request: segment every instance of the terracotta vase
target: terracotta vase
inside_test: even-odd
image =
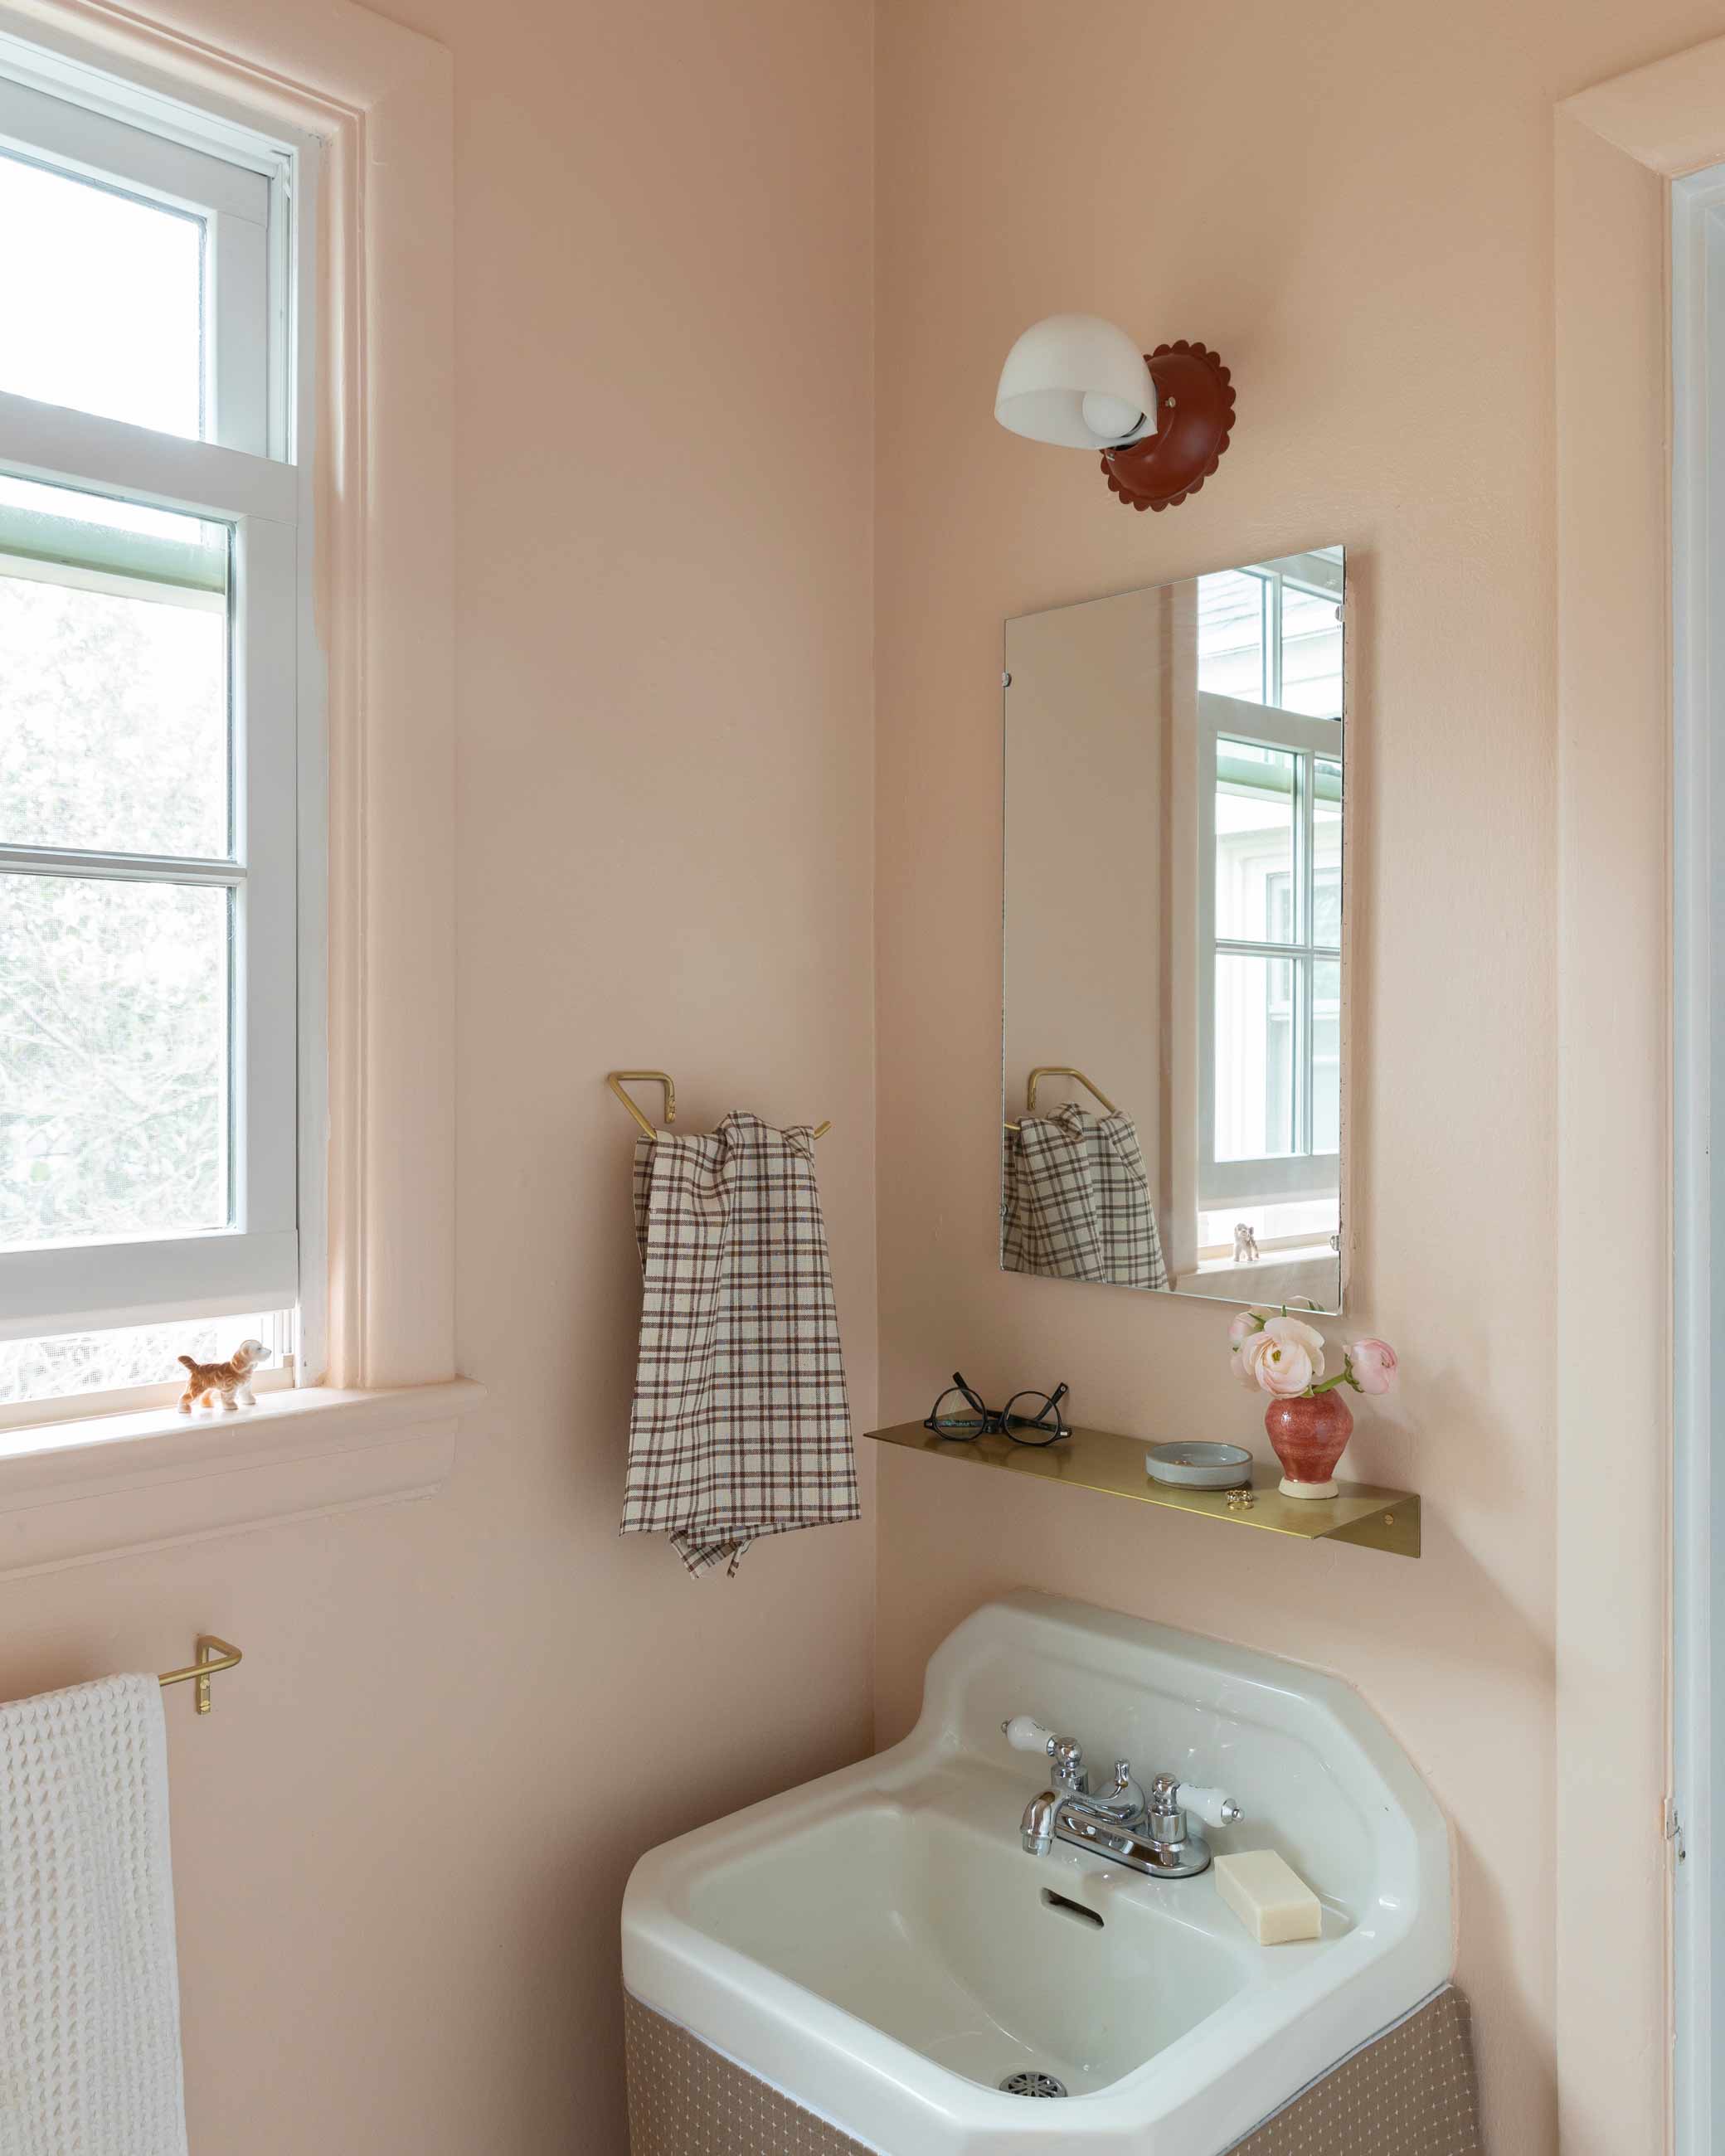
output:
[[[1352,1434],[1353,1416],[1338,1388],[1316,1395],[1273,1399],[1266,1409],[1266,1430],[1285,1475],[1279,1487],[1282,1495],[1294,1498],[1322,1501],[1337,1494],[1332,1471]]]

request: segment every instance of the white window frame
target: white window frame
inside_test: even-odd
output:
[[[300,752],[300,671],[305,632],[300,587],[301,475],[290,461],[298,429],[292,400],[290,251],[282,226],[305,146],[218,130],[223,153],[167,136],[116,115],[125,86],[109,84],[102,110],[42,86],[40,61],[0,42],[0,145],[49,167],[102,182],[203,218],[212,326],[203,393],[206,439],[192,440],[18,395],[0,393],[0,472],[206,518],[231,530],[228,593],[234,771],[232,859],[221,861],[0,844],[0,873],[213,886],[228,893],[232,932],[232,1216],[227,1227],[199,1234],[0,1250],[0,1337],[14,1338],[298,1305],[300,1122],[321,1104],[303,1100],[296,1036],[302,916],[299,896],[300,794],[316,823],[323,782]],[[225,154],[242,141],[249,164]]]
[[[349,0],[306,9],[236,9],[230,0],[151,0],[150,18],[80,0],[0,0],[0,51],[22,39],[48,74],[97,110],[117,75],[171,139],[180,126],[203,141],[214,120],[300,148],[295,236],[301,288],[314,296],[290,337],[299,433],[299,576],[316,609],[299,651],[302,680],[324,690],[302,702],[301,769],[324,767],[326,734],[303,721],[326,711],[327,824],[300,833],[301,894],[328,892],[327,924],[302,921],[299,1040],[302,1098],[327,1086],[327,1129],[302,1147],[300,1383],[241,1415],[202,1422],[159,1409],[0,1432],[0,1573],[15,1577],[295,1518],[432,1495],[454,1469],[458,1427],[484,1403],[482,1388],[454,1375],[454,129],[451,56],[434,41]]]
[[[1218,955],[1260,956],[1295,962],[1296,978],[1307,977],[1295,1012],[1296,1054],[1303,1068],[1310,1065],[1310,988],[1317,963],[1343,962],[1343,930],[1334,947],[1313,942],[1309,905],[1296,906],[1297,937],[1286,943],[1218,937],[1216,920],[1215,795],[1218,742],[1222,737],[1343,764],[1343,724],[1202,690],[1198,693],[1197,772],[1199,803],[1197,873],[1199,1062],[1198,1209],[1202,1213],[1237,1205],[1327,1197],[1339,1193],[1340,1154],[1297,1151],[1286,1156],[1219,1161],[1215,1157],[1215,977]],[[1314,789],[1309,783],[1297,787],[1294,866],[1296,883],[1306,879],[1312,859]],[[1296,1087],[1300,1142],[1310,1147],[1311,1086],[1309,1080]]]
[[[290,303],[285,260],[295,151],[223,129],[218,148],[213,134],[203,147],[155,131],[141,97],[127,116],[123,93],[105,97],[99,110],[50,80],[37,59],[13,42],[0,38],[0,147],[198,217],[204,223],[212,338],[206,352],[204,439],[250,454],[286,459],[290,454],[291,422],[287,338]]]

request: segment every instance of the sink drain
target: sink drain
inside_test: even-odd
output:
[[[1004,2078],[999,2085],[1003,2092],[1018,2096],[1035,2098],[1064,2098],[1069,2095],[1064,2082],[1051,2076],[1037,2071],[1019,2071]]]

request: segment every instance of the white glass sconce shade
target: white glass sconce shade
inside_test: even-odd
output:
[[[1099,450],[1142,439],[1156,432],[1157,398],[1150,371],[1137,342],[1122,328],[1093,315],[1065,314],[1045,318],[1021,334],[1007,357],[997,391],[994,415],[1002,425],[1023,437],[1053,444]]]

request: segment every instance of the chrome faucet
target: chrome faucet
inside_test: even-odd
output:
[[[1021,1844],[1027,1853],[1041,1857],[1057,1839],[1149,1875],[1175,1879],[1194,1876],[1209,1868],[1213,1858],[1209,1845],[1188,1818],[1193,1813],[1212,1828],[1235,1824],[1244,1817],[1240,1807],[1221,1790],[1182,1783],[1172,1774],[1154,1776],[1147,1794],[1132,1777],[1129,1761],[1115,1762],[1113,1786],[1104,1793],[1093,1793],[1080,1744],[1037,1723],[1026,1715],[1004,1721],[1002,1730],[1014,1749],[1045,1754],[1055,1763],[1051,1785],[1028,1804],[1021,1822]]]

